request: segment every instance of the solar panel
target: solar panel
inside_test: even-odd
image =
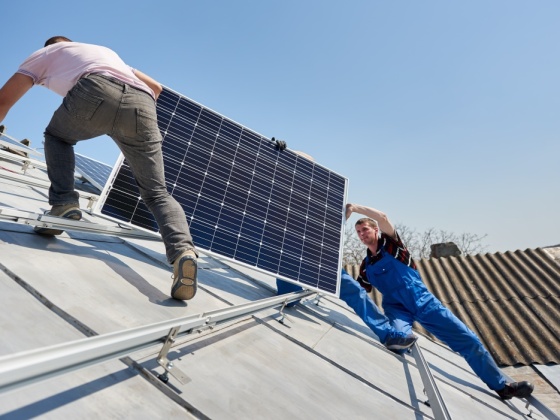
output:
[[[39,156],[42,156],[42,154],[36,150],[27,146],[7,135],[3,133],[0,136],[0,146],[11,149],[20,151]]]
[[[104,188],[108,180],[113,169],[113,167],[83,155],[75,153],[75,159],[76,169],[81,175],[101,192]]]
[[[343,212],[347,183],[345,178],[289,150],[279,151],[271,140],[185,97],[166,88],[157,100],[158,123],[163,136],[163,151],[167,187],[172,195],[182,206],[187,216],[195,244],[199,248],[273,275],[295,281],[307,287],[331,294],[338,294],[338,289],[344,217]],[[157,231],[155,220],[142,201],[126,161],[121,158],[110,184],[100,199],[96,211],[143,228]]]

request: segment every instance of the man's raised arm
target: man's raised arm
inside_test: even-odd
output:
[[[348,219],[353,212],[360,214],[373,219],[377,221],[379,225],[380,230],[386,234],[396,239],[395,229],[393,225],[388,218],[386,214],[374,208],[356,204],[348,203],[346,206],[346,219]]]
[[[13,105],[32,87],[34,83],[32,78],[26,75],[19,73],[15,73],[5,84],[0,90],[0,122],[2,122]]]

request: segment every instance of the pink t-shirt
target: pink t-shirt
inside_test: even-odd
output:
[[[151,88],[137,77],[130,66],[126,65],[118,55],[110,49],[102,46],[73,42],[59,42],[43,48],[35,52],[22,63],[17,72],[28,76],[33,79],[34,84],[42,85],[64,97],[67,93],[77,82],[82,77],[94,73],[112,77],[148,93],[154,97],[154,93]]]

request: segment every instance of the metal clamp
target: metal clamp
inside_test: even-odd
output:
[[[320,298],[321,300],[322,296],[324,296],[319,293],[317,293],[315,300],[315,305],[318,306],[319,306],[320,302]]]
[[[23,161],[22,169],[21,169],[24,175],[27,171],[31,166],[31,165],[30,161],[26,160]]]
[[[289,320],[292,322],[284,312],[284,308],[285,309],[287,305],[287,301],[284,301],[279,311],[280,316],[281,316],[279,320],[278,318],[278,322],[284,325],[284,319]]]
[[[164,368],[165,372],[162,374],[158,375],[158,377],[162,382],[167,383],[169,379],[168,373],[177,379],[181,384],[186,384],[192,380],[183,372],[178,368],[174,366],[173,362],[170,361],[167,356],[169,351],[171,348],[180,329],[179,325],[178,327],[173,327],[170,331],[158,356],[157,360],[158,364]]]
[[[89,211],[93,210],[93,207],[96,202],[97,200],[98,202],[98,197],[94,196],[90,196],[88,199],[87,208]]]

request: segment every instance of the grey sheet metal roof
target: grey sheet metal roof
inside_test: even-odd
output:
[[[184,385],[171,378],[166,385],[154,375],[163,371],[155,361],[161,345],[135,352],[125,357],[87,367],[0,394],[0,417],[12,419],[40,418],[211,418],[216,419],[249,418],[284,419],[288,417],[313,419],[384,418],[433,418],[433,411],[426,403],[423,386],[414,358],[397,356],[386,350],[348,307],[338,299],[323,296],[318,304],[311,298],[285,311],[288,320],[281,325],[278,310],[272,309],[216,327],[194,332],[176,342],[168,357],[192,379]],[[0,357],[7,357],[24,351],[112,332],[178,317],[255,301],[275,295],[274,278],[206,255],[201,257],[199,275],[200,288],[196,298],[186,304],[170,299],[171,274],[161,242],[68,231],[55,239],[36,235],[30,226],[0,220]],[[543,418],[542,413],[520,400],[500,401],[471,371],[462,358],[440,344],[423,337],[420,344],[453,419],[492,418],[524,418],[531,410],[534,417]],[[0,177],[0,205],[39,213],[48,208],[45,189]],[[85,219],[95,223],[110,223],[86,213]],[[1,166],[17,171],[17,165],[3,161]],[[87,208],[87,200],[82,198],[81,207]]]
[[[560,363],[560,263],[553,257],[559,248],[553,247],[549,249],[528,249],[524,251],[519,250],[512,252],[479,254],[468,256],[422,259],[416,262],[425,283],[431,291],[481,338],[498,363],[504,366],[555,363]],[[357,267],[348,267],[349,272],[357,276]],[[375,291],[374,299],[380,304],[381,296]],[[417,330],[425,332],[421,327],[417,326]]]

